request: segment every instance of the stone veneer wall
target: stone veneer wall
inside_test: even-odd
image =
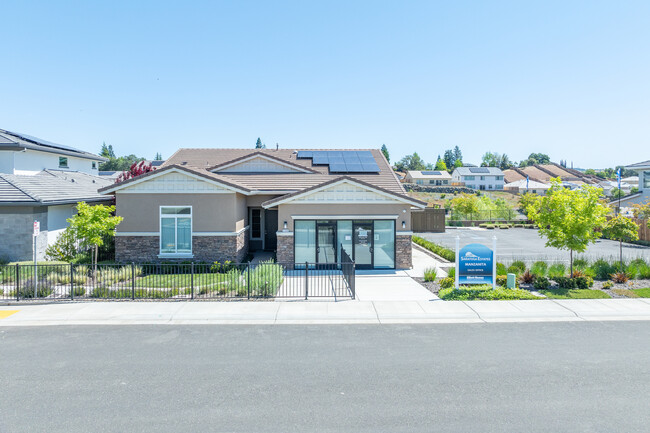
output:
[[[294,239],[293,235],[277,235],[277,248],[276,257],[278,262],[285,263],[294,263]]]
[[[410,235],[401,235],[397,234],[396,239],[396,269],[407,269],[412,268],[412,244],[411,246],[412,236]]]
[[[184,261],[188,260],[210,262],[218,261],[223,262],[227,260],[240,263],[245,260],[248,250],[248,240],[247,231],[245,230],[236,235],[230,236],[193,236],[192,241],[193,259],[183,258],[176,259],[170,258],[159,258],[159,236],[116,236],[115,241],[115,256],[117,262],[154,262],[174,260]]]

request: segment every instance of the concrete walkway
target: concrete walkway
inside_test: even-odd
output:
[[[369,272],[357,271],[355,280],[356,294],[357,301],[427,301],[440,299],[409,276],[408,271],[397,271],[393,270],[381,271],[374,270]]]
[[[347,324],[364,323],[377,324],[400,323],[462,323],[487,322],[590,321],[621,320],[650,320],[650,299],[608,299],[600,300],[466,301],[400,301],[288,302],[95,302],[36,304],[19,304],[0,307],[0,328],[7,326],[85,325],[176,324]]]

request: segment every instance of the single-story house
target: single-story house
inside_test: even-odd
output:
[[[513,167],[504,171],[504,176],[506,184],[528,178],[535,181],[548,184],[551,178],[559,178],[564,182],[570,182],[577,185],[586,184],[597,184],[601,179],[593,175],[588,175],[578,170],[565,167],[555,163],[539,164],[519,168]]]
[[[446,171],[422,171],[408,170],[405,178],[405,182],[412,183],[420,185],[439,186],[447,186],[451,184],[451,175]]]
[[[454,169],[452,176],[452,180],[455,182],[463,182],[466,187],[479,190],[503,190],[504,184],[504,175],[501,169],[494,167],[469,167],[465,166]]]
[[[527,192],[539,195],[545,195],[547,190],[550,188],[550,184],[536,181],[532,180],[521,179],[504,185],[504,191],[510,191],[522,194],[527,193]]]
[[[242,262],[250,251],[275,251],[278,263],[323,264],[340,262],[347,254],[359,268],[379,269],[410,268],[412,264],[411,249],[411,209],[427,207],[425,203],[408,196],[380,150],[218,149],[180,149],[157,170],[101,189],[101,193],[115,196],[116,214],[125,218],[116,230],[116,260],[126,262],[181,260]]]

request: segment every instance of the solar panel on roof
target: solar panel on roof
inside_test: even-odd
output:
[[[422,174],[425,175],[441,175],[441,172],[439,171],[423,171]]]
[[[329,165],[330,172],[347,172],[347,168],[345,164],[343,163],[335,163]]]
[[[312,158],[313,154],[313,151],[298,151],[297,158],[299,159],[303,159]]]
[[[378,166],[377,164],[373,162],[374,163],[363,163],[361,164],[364,172],[378,172],[380,171]]]
[[[488,173],[490,172],[488,168],[486,167],[470,167],[469,169],[471,173]]]
[[[371,151],[298,151],[297,159],[304,159],[311,158],[314,165],[329,165],[330,172],[343,173],[378,173],[380,170]]]
[[[359,172],[363,171],[363,168],[361,163],[346,163],[346,168],[348,172]]]

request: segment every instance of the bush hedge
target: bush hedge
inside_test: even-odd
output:
[[[418,236],[413,236],[412,241],[418,245],[451,262],[455,262],[455,252],[445,247],[435,243],[427,240]]]

